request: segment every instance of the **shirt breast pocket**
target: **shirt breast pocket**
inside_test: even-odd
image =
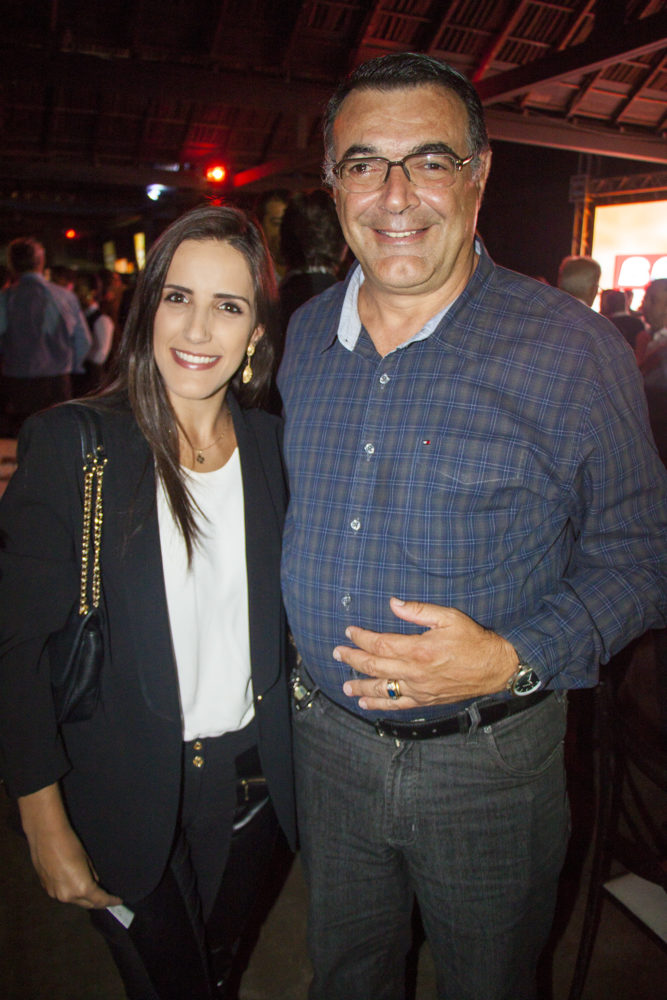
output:
[[[411,480],[406,484],[405,511],[402,542],[407,563],[429,574],[449,576],[489,575],[513,556],[541,518],[540,508],[545,504],[548,478],[540,467],[539,457],[529,448],[509,438],[467,438],[421,439],[413,460]]]

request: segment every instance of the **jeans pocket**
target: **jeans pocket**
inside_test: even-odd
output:
[[[566,724],[565,699],[550,697],[540,705],[479,731],[479,737],[492,760],[504,774],[517,778],[530,778],[545,773],[557,759],[561,758]]]

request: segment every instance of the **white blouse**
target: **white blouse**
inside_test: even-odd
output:
[[[238,447],[223,468],[205,474],[184,469],[187,485],[200,511],[201,537],[194,549],[192,563],[188,568],[185,544],[172,516],[162,484],[158,479],[157,504],[163,568],[173,647],[178,671],[184,741],[203,738],[241,729],[254,717],[250,667],[250,648],[243,492]]]

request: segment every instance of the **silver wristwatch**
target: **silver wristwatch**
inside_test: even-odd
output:
[[[519,662],[517,669],[507,682],[506,689],[516,696],[523,697],[532,694],[541,688],[542,683],[533,669],[527,664]]]

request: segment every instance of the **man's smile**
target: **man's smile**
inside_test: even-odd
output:
[[[401,231],[397,232],[397,231],[378,229],[374,230],[381,236],[397,240],[416,236],[426,232],[425,228],[421,229],[416,229]]]

